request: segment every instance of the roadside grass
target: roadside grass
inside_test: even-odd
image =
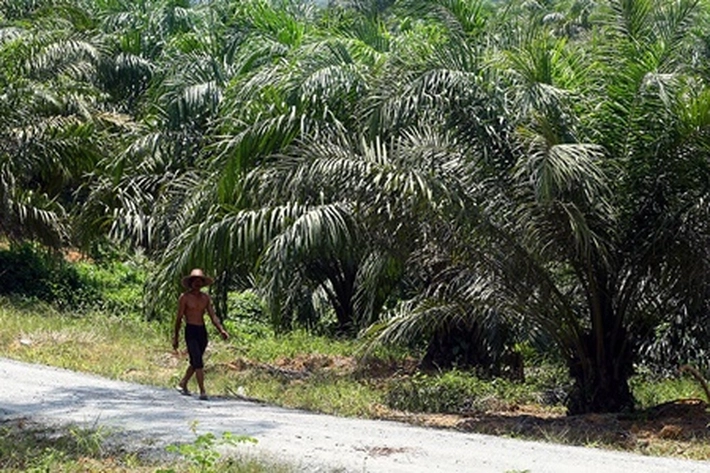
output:
[[[257,400],[286,407],[342,416],[368,418],[378,418],[383,408],[383,393],[355,380],[335,374],[319,373],[310,376],[306,379],[292,379],[279,375],[272,375],[264,373],[255,373],[248,370],[243,372],[238,372],[225,379],[223,391],[230,395]]]
[[[135,454],[109,450],[105,446],[101,432],[71,427],[57,429],[36,425],[23,419],[0,422],[0,471],[19,471],[42,472],[46,471],[59,472],[82,472],[105,471],[109,472],[148,471],[154,470],[155,466],[142,462]]]
[[[144,322],[137,316],[114,317],[97,312],[88,312],[77,315],[60,312],[48,304],[41,303],[29,304],[25,302],[16,304],[6,298],[0,298],[0,319],[4,325],[0,333],[0,342],[6,355],[20,360],[51,365],[73,370],[90,372],[113,378],[148,384],[168,385],[170,378],[175,375],[172,369],[166,331],[158,325]]]
[[[653,455],[667,455],[703,460],[710,459],[710,437],[705,426],[710,421],[704,405],[689,406],[675,417],[657,416],[652,407],[681,398],[702,398],[702,389],[687,376],[659,381],[642,375],[632,379],[632,388],[639,402],[639,412],[625,417],[614,415],[564,416],[563,401],[570,382],[563,367],[552,364],[527,367],[525,383],[502,380],[480,380],[465,372],[423,373],[416,371],[416,361],[404,350],[386,349],[363,358],[359,345],[352,341],[331,339],[301,331],[276,334],[266,325],[254,319],[237,319],[225,321],[232,337],[225,342],[218,339],[212,328],[206,363],[207,389],[213,395],[246,398],[283,406],[345,416],[392,419],[423,425],[570,444],[618,449]],[[0,297],[0,349],[7,357],[94,373],[112,378],[166,387],[174,386],[188,364],[185,353],[173,354],[170,345],[171,323],[145,322],[139,315],[126,312],[116,316],[97,311],[77,315],[60,312],[44,304]]]
[[[238,473],[292,473],[296,470],[293,466],[261,458],[251,457],[246,455],[234,457],[222,456],[216,449],[223,442],[205,435],[199,435],[194,442],[171,449],[176,455],[174,460],[142,458],[134,452],[125,452],[119,446],[112,447],[105,441],[107,433],[98,430],[69,426],[60,429],[39,425],[25,419],[17,419],[9,421],[0,421],[0,472],[109,473],[151,472],[160,473],[209,473],[213,472]]]

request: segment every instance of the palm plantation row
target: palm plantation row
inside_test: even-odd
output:
[[[571,413],[624,410],[634,405],[627,381],[638,362],[652,360],[665,369],[703,356],[707,343],[710,151],[710,3],[697,0],[508,1],[478,0],[333,1],[326,6],[294,1],[62,0],[1,0],[0,9],[0,234],[11,241],[37,240],[52,247],[92,247],[106,240],[145,251],[157,265],[146,291],[146,311],[156,317],[173,301],[179,275],[197,265],[218,276],[214,296],[223,309],[229,291],[251,288],[264,297],[275,327],[314,326],[332,317],[337,333],[385,343],[426,341],[429,363],[465,363],[497,375],[520,341],[554,348],[567,364],[575,384],[567,405]]]

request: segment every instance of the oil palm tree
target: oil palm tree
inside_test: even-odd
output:
[[[176,268],[173,263],[194,264],[197,253],[206,257],[200,248],[210,244],[212,233],[220,233],[217,227],[230,228],[242,219],[239,215],[283,216],[283,222],[260,236],[275,239],[280,233],[294,232],[295,208],[306,213],[302,215],[317,226],[319,219],[312,216],[319,212],[317,203],[300,200],[290,201],[248,188],[249,174],[256,166],[263,175],[268,175],[283,158],[281,152],[296,143],[339,130],[357,121],[354,105],[367,89],[368,71],[376,62],[371,59],[378,54],[363,54],[369,47],[362,39],[316,34],[318,17],[313,10],[298,8],[276,9],[263,2],[252,2],[240,6],[240,15],[236,23],[242,36],[240,45],[234,44],[229,56],[234,74],[223,95],[213,129],[213,143],[206,149],[204,178],[210,191],[192,193],[195,197],[184,207],[180,238],[175,239],[167,252],[166,265],[155,280],[165,288],[183,268]],[[320,288],[324,298],[330,300],[338,316],[339,331],[353,331],[353,282],[361,256],[341,245],[326,245],[319,250],[315,248],[301,253],[304,271],[293,271],[290,287],[284,292],[282,282],[267,278],[262,284],[275,308],[274,313],[287,325],[293,305],[297,303],[295,294],[311,293],[304,287]],[[228,246],[200,263],[223,274],[234,273],[236,267],[244,268],[245,258],[231,258],[237,251]],[[269,246],[267,240],[251,246],[262,251]],[[256,44],[264,53],[258,59],[253,56]],[[208,230],[203,225],[205,214],[212,225]],[[251,265],[260,255],[252,253]],[[329,213],[330,206],[320,210]]]
[[[524,320],[553,341],[567,361],[575,386],[568,402],[570,413],[632,409],[634,401],[628,386],[640,345],[657,325],[685,307],[698,305],[707,264],[704,248],[708,229],[702,225],[707,202],[707,89],[701,78],[682,68],[682,57],[693,48],[690,32],[699,5],[692,1],[660,6],[650,1],[610,2],[590,42],[566,42],[544,31],[504,40],[500,52],[491,52],[491,70],[468,81],[451,82],[452,71],[429,71],[427,95],[445,103],[458,138],[473,165],[465,175],[465,196],[477,211],[462,219],[451,217],[448,233],[459,238],[433,238],[450,261],[417,308],[401,313],[384,333],[390,336],[397,330],[416,328],[415,320],[428,321],[426,314],[441,316],[441,307],[458,307],[450,302],[463,299],[481,318],[492,311]],[[404,105],[418,100],[399,100]],[[460,267],[456,278],[450,273]]]
[[[52,10],[42,3],[4,2],[3,8],[8,20],[1,26],[0,53],[3,65],[0,76],[3,93],[0,97],[0,175],[0,198],[2,202],[0,225],[2,235],[15,239],[36,239],[55,246],[66,243],[71,233],[66,216],[73,210],[75,191],[79,188],[83,175],[95,166],[102,154],[100,142],[105,140],[104,149],[110,148],[109,131],[122,119],[103,107],[101,91],[97,84],[97,69],[102,57],[100,43],[91,33],[91,27],[79,6],[57,5]],[[32,17],[32,22],[22,21]]]

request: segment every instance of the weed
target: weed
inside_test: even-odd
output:
[[[396,380],[390,384],[387,394],[386,402],[391,408],[413,412],[449,413],[494,410],[507,404],[533,402],[537,399],[538,395],[534,385],[521,384],[502,379],[496,379],[489,381],[480,379],[466,372],[455,370],[435,375],[419,373],[405,380]]]
[[[252,437],[246,436],[236,436],[229,432],[224,432],[220,440],[213,433],[197,434],[197,423],[196,421],[191,424],[191,429],[196,436],[194,442],[189,444],[173,445],[168,446],[167,450],[172,453],[177,453],[186,459],[197,468],[200,473],[205,473],[216,471],[214,468],[220,459],[221,455],[217,449],[218,447],[228,445],[235,446],[241,443],[255,443],[258,441]],[[166,470],[159,470],[160,473],[175,473],[171,468]]]
[[[222,445],[232,445],[255,440],[248,437],[235,436],[227,432],[220,440],[209,434],[198,435],[193,445],[181,446],[179,452],[188,460],[189,466],[178,463],[167,463],[157,464],[129,453],[107,447],[104,441],[106,432],[94,429],[88,429],[72,426],[62,429],[44,427],[24,419],[0,422],[0,471],[23,471],[32,473],[59,472],[113,473],[138,472],[207,472],[217,471],[228,473],[291,473],[295,470],[291,465],[281,464],[260,458],[221,459],[217,450]]]
[[[699,384],[693,379],[688,376],[668,377],[659,379],[648,373],[642,372],[638,375],[633,377],[630,381],[630,386],[637,402],[638,408],[645,409],[666,402],[679,399],[696,398],[705,399],[705,396]]]

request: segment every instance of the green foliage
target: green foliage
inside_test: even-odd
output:
[[[6,421],[0,424],[0,471],[25,471],[32,472],[59,471],[62,465],[66,466],[73,465],[78,468],[80,464],[79,460],[83,458],[100,458],[118,454],[104,447],[105,433],[99,430],[86,429],[75,426],[71,426],[66,429],[56,429],[44,428],[31,424],[27,425],[22,421]],[[127,456],[123,457],[128,460]]]
[[[247,372],[239,373],[226,388],[227,392],[243,395],[287,407],[343,416],[368,418],[377,417],[378,407],[382,405],[385,395],[376,382],[372,380],[340,375],[323,370],[290,380],[288,374],[280,375],[277,371],[272,375],[262,372]],[[304,353],[301,357],[307,357]]]
[[[698,382],[689,375],[681,375],[677,372],[667,376],[658,376],[646,369],[640,368],[638,373],[630,379],[630,385],[633,391],[639,409],[646,409],[667,402],[674,401],[680,399],[699,399],[708,401],[702,388]]]
[[[177,453],[192,463],[200,473],[205,473],[218,471],[215,467],[222,456],[217,449],[221,446],[235,446],[241,443],[257,443],[257,440],[252,437],[246,436],[236,436],[229,432],[224,432],[220,440],[211,432],[197,435],[197,423],[196,421],[191,424],[191,429],[197,438],[191,444],[171,445],[167,447],[168,452]],[[162,473],[175,472],[171,469],[166,470],[158,470]]]
[[[126,263],[119,261],[113,261],[100,264],[95,264],[84,262],[76,263],[76,269],[81,277],[86,283],[95,288],[98,293],[96,298],[93,302],[92,308],[112,314],[125,316],[131,314],[139,317],[142,313],[143,290],[146,273],[144,269],[138,264],[130,262]]]
[[[483,380],[464,372],[453,370],[441,374],[433,375],[419,373],[408,379],[391,381],[387,394],[386,404],[395,409],[413,412],[458,413],[476,411],[485,411],[493,407],[502,405],[536,401],[539,396],[535,386],[511,382],[503,379],[496,379],[492,381]]]
[[[255,338],[253,343],[248,345],[247,354],[250,358],[265,362],[271,362],[280,357],[293,358],[304,353],[330,355],[339,355],[348,356],[356,352],[358,346],[356,342],[349,340],[335,340],[331,337],[316,335],[302,329],[280,334],[274,333],[272,329],[268,328],[269,336],[261,339]]]
[[[38,300],[50,303],[62,310],[78,311],[99,310],[119,315],[140,314],[142,304],[144,272],[139,266],[116,261],[100,265],[87,262],[69,263],[58,253],[53,253],[33,245],[25,244],[0,251],[0,275],[3,279],[3,283],[0,287],[0,295],[9,295]]]
[[[556,347],[577,380],[570,407],[579,411],[628,409],[633,403],[627,383],[639,358],[650,357],[659,370],[671,368],[679,347],[682,360],[702,360],[708,350],[705,316],[710,233],[708,210],[710,99],[704,34],[710,15],[707,2],[680,0],[497,2],[480,1],[330,2],[320,9],[303,2],[81,2],[21,1],[1,3],[0,63],[0,236],[15,241],[37,239],[56,247],[78,238],[89,247],[107,237],[147,251],[159,263],[146,292],[150,315],[164,313],[174,300],[177,277],[197,265],[218,276],[216,301],[224,309],[229,291],[250,286],[263,295],[268,317],[276,328],[327,327],[334,318],[337,332],[352,337],[372,324],[388,325],[390,336],[412,341],[437,325],[482,322],[479,340],[442,341],[442,351],[476,354],[505,324],[489,323],[493,317],[513,321]],[[0,261],[10,292],[75,309],[92,305],[111,312],[134,312],[139,305],[139,284],[121,268],[79,270],[79,276],[40,258],[15,275],[11,260]],[[232,328],[248,338],[263,333],[261,301],[238,302]],[[506,344],[491,343],[479,364],[495,365]],[[402,302],[407,306],[388,321],[386,311]]]
[[[640,364],[644,370],[649,369],[660,375],[672,376],[676,374],[679,367],[684,364],[690,364],[702,370],[710,370],[710,312],[707,306],[710,300],[704,302],[703,307],[693,311],[683,308],[657,326],[650,340],[640,348]]]
[[[246,322],[260,322],[264,321],[266,316],[264,304],[260,297],[253,292],[254,291],[229,292],[227,303],[227,307],[230,318]]]
[[[555,419],[537,418],[524,434],[533,438],[578,444],[590,441],[588,434],[574,437],[579,428],[588,429],[588,422],[562,418],[562,403],[572,381],[563,364],[535,363],[536,354],[526,349],[526,382],[522,384],[498,380],[482,380],[461,371],[439,374],[412,374],[413,364],[389,363],[388,359],[371,359],[356,365],[354,359],[313,355],[314,348],[325,353],[352,353],[353,343],[323,337],[307,343],[307,334],[300,334],[292,347],[290,338],[265,330],[261,338],[233,339],[228,342],[215,341],[209,358],[208,390],[218,396],[246,396],[278,405],[348,416],[413,419],[418,422],[422,418],[388,410],[385,406],[412,412],[481,412],[499,419],[510,419],[516,426],[505,422],[492,433],[498,435],[521,435],[515,413],[520,406],[554,415]],[[156,322],[126,320],[99,313],[80,318],[63,315],[47,304],[0,298],[0,350],[9,357],[165,387],[173,386],[183,370],[170,353],[168,332]],[[688,376],[660,380],[647,371],[631,379],[631,386],[642,408],[679,398],[702,398],[702,389]],[[25,455],[39,471],[79,471],[59,466],[72,461],[70,451],[60,449],[41,451],[46,444],[32,439],[28,454],[12,453],[26,442],[12,435],[3,446],[5,431],[0,423],[0,470],[4,461],[18,460],[16,455]],[[163,471],[193,472],[212,461],[210,449],[222,446],[220,437],[200,440],[205,451],[200,451],[194,442],[185,452],[198,462],[184,458],[189,465],[162,465]],[[287,467],[266,466],[220,457],[213,466],[213,471],[250,472],[296,471]],[[703,451],[687,452],[691,441],[660,453],[647,451],[637,443],[612,444],[617,448],[636,448],[645,453],[678,455],[707,460],[707,443],[700,438],[691,442]],[[87,451],[99,451],[99,437],[88,434],[74,441]],[[243,369],[230,368],[236,351],[243,359]],[[618,422],[614,420],[613,437],[618,435]],[[387,352],[393,358],[401,356],[400,352]],[[252,353],[262,356],[259,360],[250,357]],[[288,363],[266,363],[277,359]],[[567,425],[575,425],[570,436]],[[558,427],[547,431],[550,422]],[[98,467],[95,471],[115,471]],[[511,415],[499,416],[501,411]],[[297,352],[295,346],[305,351]]]
[[[98,289],[89,281],[85,280],[75,266],[69,264],[58,254],[49,252],[38,247],[28,244],[14,246],[7,250],[0,250],[0,276],[3,282],[0,286],[0,294],[17,296],[49,302],[63,308],[72,309],[78,309],[88,307],[98,296]]]
[[[271,324],[267,316],[264,301],[253,292],[248,290],[241,292],[233,292],[228,295],[228,309],[229,317],[222,322],[247,357],[265,362],[272,362],[278,357],[292,357],[302,353],[351,356],[358,350],[358,343],[351,340],[334,339],[330,336],[317,334],[312,331],[301,328],[285,332],[275,329]],[[379,352],[394,351],[388,348],[382,348]]]
[[[198,436],[194,443],[175,451],[186,459],[185,463],[162,463],[157,465],[152,461],[142,460],[138,455],[109,447],[105,441],[106,435],[102,430],[85,429],[75,426],[59,429],[40,426],[25,420],[0,421],[0,470],[34,473],[57,472],[113,472],[120,473],[128,471],[173,472],[196,472],[271,473],[277,472],[288,473],[296,470],[289,465],[272,463],[256,458],[225,459],[216,451],[217,447],[255,441],[251,438],[238,436],[227,433],[220,439],[210,434]]]

